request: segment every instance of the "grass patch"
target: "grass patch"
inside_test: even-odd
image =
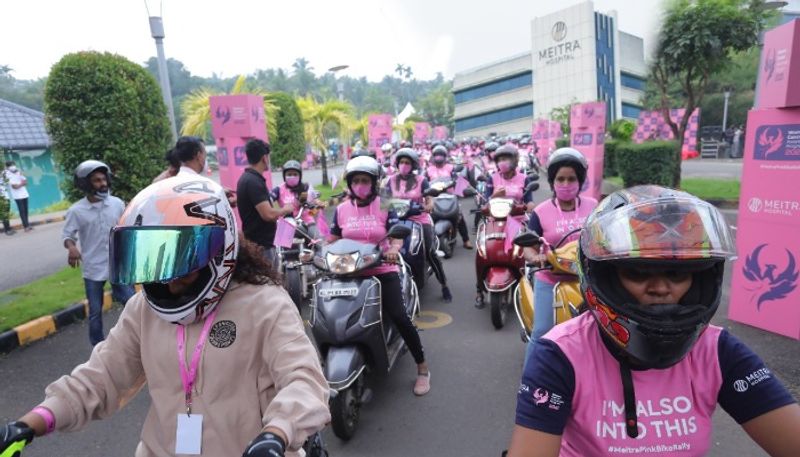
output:
[[[344,180],[337,183],[337,187],[333,190],[328,184],[327,186],[319,184],[320,185],[314,185],[314,190],[320,193],[319,199],[324,202],[326,202],[334,195],[340,193],[345,190],[344,186],[345,186]]]
[[[739,199],[740,189],[740,180],[734,180],[712,179],[698,178],[686,178],[681,180],[681,189],[705,200],[724,200],[735,201]]]
[[[731,179],[690,178],[685,178],[681,180],[681,189],[698,197],[705,200],[717,200],[738,201],[740,192],[740,181]],[[623,181],[621,177],[606,177],[605,180],[612,183],[620,186],[624,186]]]
[[[25,285],[5,291],[0,293],[0,332],[7,330],[36,318],[56,312],[84,299],[85,293],[81,270],[65,267],[63,270]]]

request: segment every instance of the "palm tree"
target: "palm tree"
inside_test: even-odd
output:
[[[340,135],[347,134],[348,126],[352,124],[351,115],[354,110],[349,103],[331,99],[320,103],[310,96],[298,99],[297,103],[304,121],[306,141],[319,151],[322,165],[322,185],[328,185],[327,164],[327,140],[325,136],[326,129],[333,127],[339,131]]]
[[[211,120],[210,103],[210,97],[217,95],[226,95],[224,92],[218,91],[205,87],[201,87],[187,95],[181,103],[181,110],[184,116],[183,125],[181,131],[181,135],[193,135],[205,139],[211,138],[210,131]],[[270,101],[268,91],[247,82],[245,75],[240,75],[227,95],[241,94],[252,94],[264,96],[264,107],[268,133],[271,138],[275,138],[277,131],[276,119],[279,108]]]
[[[313,90],[314,83],[316,82],[316,77],[312,71],[314,68],[309,65],[309,61],[302,57],[297,59],[292,65],[294,69],[294,73],[293,77],[296,78],[298,93],[303,96],[305,96]]]

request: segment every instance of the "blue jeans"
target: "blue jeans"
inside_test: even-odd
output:
[[[104,340],[102,317],[103,298],[105,281],[97,281],[84,278],[86,295],[89,305],[89,336],[90,342],[93,346]],[[135,290],[133,286],[112,284],[112,298],[118,302],[124,304],[135,294]]]
[[[553,289],[554,285],[540,280],[535,280],[533,285],[534,303],[534,320],[531,338],[527,346],[525,360],[527,362],[533,350],[535,341],[539,339],[554,326],[553,307],[553,302],[554,298]]]

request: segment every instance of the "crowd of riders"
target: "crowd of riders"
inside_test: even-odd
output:
[[[793,397],[756,354],[728,331],[709,323],[720,305],[726,261],[736,255],[727,221],[714,206],[685,192],[656,186],[642,186],[616,191],[599,202],[583,194],[588,172],[587,158],[571,147],[542,152],[528,135],[499,138],[387,143],[378,148],[353,150],[341,177],[345,190],[324,219],[300,214],[307,205],[325,206],[303,174],[301,163],[269,164],[269,144],[257,139],[246,144],[247,168],[234,193],[205,176],[206,152],[202,140],[184,136],[167,156],[171,166],[102,228],[110,234],[102,280],[121,287],[143,286],[127,300],[116,325],[103,337],[101,323],[91,328],[94,348],[88,361],[48,386],[42,401],[17,420],[0,428],[0,456],[14,455],[38,436],[81,429],[90,421],[112,416],[147,384],[151,401],[135,456],[187,455],[270,457],[325,454],[318,432],[338,416],[330,406],[362,375],[356,366],[352,379],[330,380],[332,359],[306,335],[301,305],[286,293],[280,273],[282,219],[296,217],[310,227],[302,244],[313,254],[312,265],[323,265],[342,283],[379,284],[377,293],[364,288],[379,304],[378,318],[393,326],[417,366],[412,392],[422,397],[431,390],[431,369],[408,300],[420,300],[404,260],[410,231],[395,230],[403,219],[419,225],[423,263],[438,281],[443,302],[452,302],[444,245],[460,235],[463,248],[482,254],[487,235],[469,226],[459,206],[454,211],[448,239],[440,233],[434,216],[436,199],[476,198],[475,226],[493,219],[517,218],[519,231],[505,235],[509,243],[527,234],[530,243],[512,249],[522,266],[543,266],[548,260],[543,247],[571,241],[577,246],[576,269],[582,300],[574,317],[556,326],[553,317],[555,286],[565,278],[543,267],[531,274],[533,315],[517,398],[516,422],[507,454],[512,457],[616,455],[623,452],[659,455],[705,455],[711,446],[713,412],[718,404],[770,455],[800,455],[800,408]],[[87,215],[100,214],[112,199],[113,169],[100,161],[79,165],[74,179],[87,198],[78,209]],[[77,246],[90,242],[78,227],[63,240],[76,267],[81,259]],[[339,285],[326,299],[361,296],[363,290]],[[283,182],[267,189],[263,173],[280,168]],[[478,276],[475,307],[483,308],[488,287]],[[322,319],[322,297],[311,296],[316,320]],[[402,199],[410,210],[401,215],[389,202]],[[359,258],[332,246],[358,246]],[[492,203],[505,204],[510,210],[499,217]],[[354,319],[365,320],[370,303]],[[547,189],[535,194],[540,176]],[[325,257],[312,253],[328,246]]]

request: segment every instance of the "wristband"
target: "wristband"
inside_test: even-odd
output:
[[[34,408],[31,412],[36,414],[43,418],[46,424],[46,434],[52,433],[55,429],[55,419],[53,413],[48,409],[39,405],[38,407]]]

